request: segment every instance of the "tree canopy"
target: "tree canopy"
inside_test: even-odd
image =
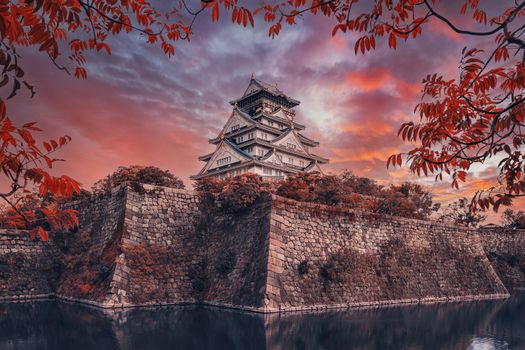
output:
[[[120,167],[113,173],[98,181],[93,185],[92,190],[94,194],[107,192],[115,187],[124,183],[133,182],[180,189],[184,189],[185,187],[183,182],[177,177],[167,170],[162,170],[153,166],[130,166],[128,167]]]

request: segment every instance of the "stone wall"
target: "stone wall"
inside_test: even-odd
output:
[[[480,229],[480,237],[488,257],[504,284],[509,290],[516,289],[525,289],[525,230],[516,230],[496,228]]]
[[[57,258],[58,254],[53,243],[46,244],[42,243],[38,238],[32,239],[27,231],[11,230],[1,230],[0,232],[0,300],[13,300],[46,297],[53,294],[56,286],[56,281],[60,272],[60,267],[57,263]]]
[[[53,234],[55,238],[53,242],[61,253],[59,259],[62,270],[56,290],[57,296],[93,303],[97,305],[106,303],[111,296],[109,292],[117,264],[117,258],[121,250],[121,242],[124,229],[124,219],[127,196],[127,186],[119,186],[104,195],[100,195],[88,200],[72,202],[67,206],[78,211],[79,229],[74,232],[57,232]]]
[[[275,197],[272,207],[267,290],[267,305],[269,309],[293,310],[306,308],[343,307],[403,303],[506,297],[508,293],[486,257],[478,235],[462,228],[435,223],[353,211],[318,205],[291,201]]]
[[[0,233],[0,284],[0,298],[49,294],[55,292],[58,297],[92,304],[103,307],[197,303],[234,307],[262,312],[285,311],[455,300],[500,298],[508,296],[507,290],[496,274],[485,254],[483,245],[509,288],[523,284],[523,275],[511,274],[496,259],[510,259],[505,266],[512,265],[516,258],[520,267],[525,239],[522,233],[500,237],[494,233],[480,235],[465,229],[428,222],[390,217],[292,201],[277,197],[266,196],[250,208],[239,212],[227,213],[218,208],[204,210],[193,192],[139,184],[117,187],[109,194],[69,205],[79,211],[80,227],[77,232],[54,233],[49,243],[30,240],[28,235]]]
[[[187,303],[202,302],[221,305],[240,305],[248,307],[261,307],[265,281],[266,253],[266,237],[269,227],[270,201],[264,201],[243,213],[236,213],[234,217],[200,212],[197,197],[193,192],[145,185],[139,185],[128,191],[124,224],[123,249],[118,261],[111,292],[115,296],[110,303],[117,305]]]

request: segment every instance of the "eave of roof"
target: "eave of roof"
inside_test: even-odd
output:
[[[244,151],[235,144],[226,139],[224,139],[224,142],[239,154],[249,159],[254,159],[253,156],[248,153]]]
[[[290,125],[290,121],[264,112],[259,113],[254,116],[253,115],[253,120],[259,119],[259,118],[263,117],[282,123],[286,125]],[[294,128],[298,130],[303,130],[307,127],[305,125],[294,122]]]
[[[255,138],[242,143],[237,146],[244,148],[253,144],[266,146],[268,148],[275,148],[281,151],[281,152],[301,157],[307,159],[313,160],[317,160],[319,163],[324,164],[330,161],[327,159],[311,153],[305,153],[294,151],[288,148],[276,145],[272,143],[259,138]]]
[[[274,134],[277,135],[281,134],[286,129],[279,129],[274,127],[268,126],[259,122],[255,121],[255,124],[254,124],[250,126],[238,129],[235,131],[224,134],[225,139],[226,138],[232,138],[250,131],[255,129],[256,130],[258,129],[266,131]],[[212,144],[216,144],[220,142],[221,138],[219,137],[214,137],[216,138],[208,139],[208,142]]]
[[[310,146],[315,146],[313,147],[319,146],[319,142],[316,141],[308,138],[303,135],[299,133],[297,133],[297,135],[301,142],[302,142],[309,145]]]
[[[201,156],[200,155],[198,159],[202,161],[207,161],[212,157],[215,152],[211,152],[211,153]]]

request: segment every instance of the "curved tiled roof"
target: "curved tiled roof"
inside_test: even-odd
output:
[[[289,102],[294,105],[299,105],[300,101],[294,99],[288,96],[276,86],[262,81],[252,76],[249,84],[243,96],[230,102],[231,104],[235,104],[235,103],[243,100],[248,97],[252,96],[262,91],[265,91],[276,97],[281,97],[285,99]],[[249,93],[248,94],[248,89],[252,84],[259,88]]]

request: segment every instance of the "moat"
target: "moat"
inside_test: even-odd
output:
[[[53,349],[58,350],[73,349],[77,350],[88,349],[154,350],[165,349],[471,349],[475,350],[496,349],[525,349],[525,293],[521,292],[506,300],[411,306],[364,310],[341,311],[316,314],[281,314],[263,315],[195,306],[148,309],[141,308],[124,311],[108,312],[79,305],[53,301],[0,304],[0,349],[6,350]]]

